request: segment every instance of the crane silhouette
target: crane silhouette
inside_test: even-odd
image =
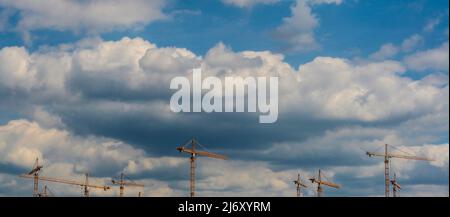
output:
[[[196,139],[190,139],[185,145],[177,147],[176,149],[180,152],[184,152],[185,153],[190,154],[190,197],[195,197],[195,172],[196,164],[195,164],[197,156],[202,156],[219,159],[226,160],[227,158],[226,156],[212,153],[210,152],[198,150],[196,146],[199,145],[201,146]]]
[[[389,198],[390,192],[390,182],[389,167],[390,159],[393,158],[397,158],[411,160],[429,161],[433,161],[434,160],[429,158],[423,157],[421,157],[413,155],[408,155],[396,154],[389,152],[388,148],[388,144],[385,144],[384,149],[384,153],[380,153],[372,152],[367,151],[366,154],[370,157],[383,157],[384,159],[384,163],[385,183],[385,196]]]

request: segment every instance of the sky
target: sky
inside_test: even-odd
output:
[[[209,151],[230,157],[225,161],[200,157],[197,163],[197,196],[296,196],[293,181],[299,172],[304,180],[316,176],[320,168],[328,179],[343,186],[338,190],[326,187],[325,196],[384,196],[383,159],[366,157],[365,151],[383,151],[383,144],[393,145],[392,152],[418,155],[435,159],[429,162],[392,159],[390,167],[402,187],[401,196],[449,196],[449,85],[449,2],[445,0],[380,1],[370,0],[136,0],[52,0],[44,1],[22,0],[0,0],[0,196],[32,196],[32,183],[17,176],[31,169],[37,156],[44,166],[42,175],[83,180],[83,174],[88,171],[92,177],[91,182],[106,184],[123,172],[131,179],[145,184],[144,196],[187,196],[189,192],[189,160],[187,154],[179,153],[174,149],[194,137]],[[172,77],[189,75],[195,66],[214,76],[279,76],[279,115],[276,124],[260,124],[255,113],[174,113],[169,108],[170,97],[175,92],[168,88]],[[56,196],[81,196],[83,189],[45,182]],[[108,191],[91,191],[94,196],[117,196],[118,188]],[[315,185],[310,183],[304,195],[315,196]],[[136,196],[140,189],[128,188],[125,196]]]

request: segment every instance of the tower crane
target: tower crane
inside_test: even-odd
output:
[[[366,154],[370,157],[383,157],[384,159],[385,185],[385,196],[389,198],[390,190],[390,182],[389,167],[390,159],[392,158],[396,158],[412,160],[431,161],[433,161],[433,159],[411,155],[403,155],[390,153],[388,149],[388,144],[385,144],[385,149],[384,153],[368,152],[367,150]]]
[[[120,185],[119,186],[120,191],[119,196],[122,197],[124,196],[124,190],[125,186],[141,187],[144,188],[144,184],[136,183],[132,181],[127,181],[124,179],[125,177],[124,173],[121,173],[120,178],[119,180],[115,180],[113,179],[111,180],[112,184],[116,185]],[[139,194],[139,198],[141,194],[141,192],[140,191]]]
[[[73,180],[69,180],[57,178],[50,177],[38,176],[36,177],[35,175],[25,174],[20,175],[20,177],[25,178],[31,178],[35,180],[39,180],[51,182],[66,184],[79,186],[84,187],[84,195],[85,197],[89,197],[89,188],[99,189],[103,189],[105,191],[110,189],[110,186],[103,185],[97,185],[89,184],[89,178],[88,180],[89,175],[87,172],[85,175],[85,181],[83,182]]]
[[[297,179],[293,181],[296,186],[297,193],[297,197],[301,197],[301,188],[304,187],[302,188],[307,188],[307,187],[302,181],[300,177],[300,174],[298,174]]]
[[[225,160],[228,158],[225,156],[221,155],[212,153],[205,151],[200,151],[196,149],[196,145],[201,145],[197,140],[193,139],[190,139],[185,145],[177,147],[176,149],[180,152],[184,152],[185,153],[190,154],[190,197],[194,197],[195,195],[195,167],[196,167],[195,163],[197,156],[202,156],[219,159]],[[189,149],[188,145],[192,145]]]
[[[338,189],[342,186],[339,185],[328,181],[322,180],[322,173],[320,169],[319,168],[318,178],[310,178],[309,180],[313,183],[317,183],[317,195],[318,197],[322,197],[323,191],[322,185],[323,185],[334,188]]]
[[[40,170],[44,167],[41,165],[39,165],[39,161],[38,158],[36,158],[35,163],[31,171],[27,173],[27,175],[32,177],[33,179],[34,186],[33,187],[33,196],[35,197],[39,197],[39,176]]]
[[[397,197],[398,195],[397,196],[397,191],[401,190],[401,186],[399,184],[396,179],[396,175],[394,172],[394,178],[391,180],[390,181],[392,185],[393,193],[393,197]]]

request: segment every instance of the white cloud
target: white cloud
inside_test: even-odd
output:
[[[417,184],[413,185],[402,185],[404,190],[405,189],[410,189],[406,192],[403,192],[401,189],[399,193],[400,197],[449,197],[449,186],[447,185],[434,185],[420,184]]]
[[[406,70],[401,63],[394,61],[387,61],[372,63],[356,64],[344,59],[324,57],[317,57],[314,60],[299,67],[298,76],[301,81],[295,91],[291,91],[288,97],[291,103],[295,102],[295,106],[289,106],[289,108],[294,108],[298,111],[303,111],[318,118],[329,118],[345,120],[355,118],[359,120],[371,121],[391,119],[395,117],[401,117],[406,114],[415,115],[426,113],[435,110],[437,105],[445,105],[445,101],[441,101],[445,94],[446,88],[437,87],[414,81],[406,77],[399,76]],[[287,106],[279,106],[282,108],[287,108]]]
[[[381,46],[381,48],[376,52],[370,55],[371,58],[375,60],[382,60],[389,59],[397,55],[399,51],[399,48],[391,43],[389,43]]]
[[[342,0],[308,0],[309,3],[313,5],[326,4],[334,4],[339,5],[344,1]]]
[[[223,3],[231,5],[242,8],[250,8],[258,4],[271,4],[279,2],[281,0],[222,0]]]
[[[74,163],[77,167],[86,169],[86,171],[94,168],[96,164],[101,163],[109,162],[113,165],[122,164],[126,164],[129,160],[137,158],[142,155],[142,151],[133,149],[131,146],[116,142],[104,141],[93,139],[84,139],[71,136],[69,132],[52,128],[46,129],[40,127],[37,123],[24,120],[16,120],[0,127],[0,139],[3,143],[0,149],[2,154],[2,163],[9,163],[26,167],[31,167],[35,158],[40,156],[41,160],[53,163],[63,162],[68,163]]]
[[[436,48],[431,49],[417,52],[405,58],[404,61],[408,68],[412,70],[421,71],[429,69],[434,70],[440,70],[448,72],[449,66],[449,43],[445,42],[440,46]]]
[[[423,37],[417,34],[415,34],[411,36],[403,41],[401,45],[401,48],[403,52],[410,52],[412,51],[424,41]]]
[[[315,0],[311,1],[305,0],[297,0],[295,4],[291,8],[291,16],[283,18],[283,24],[277,28],[275,32],[277,37],[281,39],[286,42],[289,47],[288,50],[299,51],[306,51],[318,49],[320,46],[316,40],[314,35],[314,31],[319,25],[319,20],[316,14],[313,13],[311,6],[321,4],[334,4],[338,5],[342,2],[338,0]]]
[[[226,70],[240,70],[248,68],[260,68],[263,64],[261,58],[257,57],[252,57],[246,56],[242,53],[237,53],[233,52],[230,48],[226,47],[223,43],[219,43],[208,51],[205,57],[205,62],[210,66],[214,68],[222,68]]]
[[[12,0],[0,0],[0,5],[4,7],[16,10],[20,12],[20,18],[16,27],[20,31],[26,32],[38,29],[45,29],[66,30],[78,32],[79,31],[86,31],[92,33],[97,33],[110,31],[116,29],[127,29],[147,24],[156,20],[163,19],[165,16],[161,10],[165,2],[158,0],[150,1],[138,0],[134,1],[116,0],[96,1],[98,0],[86,1],[58,0],[41,1],[25,0],[18,1]]]
[[[144,196],[185,196],[188,189],[188,158],[182,157],[149,157],[148,153],[124,143],[103,138],[87,137],[77,137],[64,130],[42,128],[36,123],[24,120],[16,120],[0,126],[0,162],[28,168],[33,165],[35,156],[40,158],[45,167],[41,175],[83,181],[83,172],[90,171],[92,176],[91,183],[102,184],[110,184],[110,179],[122,171],[132,176],[137,174],[135,182],[145,183]],[[305,180],[316,175],[316,168],[291,168],[274,170],[269,162],[250,160],[243,161],[237,160],[222,161],[214,159],[200,158],[197,164],[197,172],[199,179],[197,183],[197,194],[204,196],[295,196],[295,186],[291,183],[299,172]],[[381,129],[348,128],[332,132],[305,142],[305,145],[292,145],[287,152],[279,145],[273,147],[274,154],[269,150],[263,150],[259,153],[288,158],[292,155],[302,158],[307,157],[308,152],[312,154],[313,158],[339,155],[345,153],[366,158],[363,151],[357,147],[374,147],[385,142],[394,142],[389,135],[396,131]],[[360,179],[367,182],[367,179],[382,174],[381,162],[375,160],[373,165],[367,165],[341,166],[333,164],[323,168],[329,180],[346,186],[339,177],[352,176],[354,180]],[[448,168],[448,144],[405,147],[427,156],[435,158],[434,166]],[[20,179],[15,175],[11,176],[6,173],[0,173],[0,189],[9,186],[17,186],[14,191],[9,191],[8,195],[27,195],[31,193],[32,185],[29,180]],[[82,195],[81,189],[53,183],[46,183],[57,196],[69,196]],[[139,175],[158,170],[167,173],[174,173],[174,167],[177,173],[181,173],[186,176],[181,179],[169,180],[160,179],[156,176],[144,177],[139,178]],[[406,179],[415,173],[416,164],[404,164],[396,163],[396,167],[400,172],[402,178]],[[98,196],[108,196],[117,195],[117,188],[107,192],[91,190],[92,194]],[[355,192],[372,193],[378,189],[372,187],[368,189],[364,186],[351,190]],[[315,185],[309,184],[310,188],[303,190],[307,196],[315,196]],[[126,195],[135,195],[143,189],[126,188]],[[420,191],[405,186],[405,192],[411,194],[420,194]],[[337,194],[338,190],[326,189],[328,193]],[[376,140],[381,135],[385,135],[385,140]]]
[[[297,173],[301,173],[304,180],[314,175],[313,172],[303,170],[289,169],[276,171],[272,170],[266,162],[252,161],[222,161],[205,159],[201,159],[200,173],[201,175],[207,177],[197,184],[199,188],[208,189],[198,195],[225,196],[286,196],[291,197],[295,196],[295,186],[291,183],[296,177]],[[308,195],[314,195],[314,188],[310,188],[302,191]]]
[[[249,51],[235,52],[221,43],[210,49],[203,58],[188,50],[174,47],[160,48],[148,41],[138,38],[124,38],[118,41],[86,40],[78,43],[46,48],[31,52],[19,47],[7,47],[0,50],[0,87],[4,96],[14,96],[18,91],[25,95],[21,98],[14,98],[14,103],[27,98],[28,116],[36,122],[17,120],[0,127],[0,164],[12,165],[29,168],[33,162],[34,156],[42,156],[47,167],[48,175],[65,174],[69,177],[79,177],[82,172],[90,170],[100,183],[109,181],[107,177],[123,171],[136,176],[151,187],[146,188],[146,195],[179,196],[186,195],[188,176],[171,181],[158,179],[154,171],[177,170],[176,174],[188,170],[188,158],[150,157],[145,151],[122,142],[106,138],[76,136],[64,129],[65,119],[57,117],[68,113],[75,116],[85,109],[91,124],[99,119],[107,119],[109,124],[114,125],[115,118],[134,116],[162,126],[168,123],[172,126],[184,120],[194,123],[208,121],[199,117],[188,117],[171,113],[168,107],[168,83],[173,76],[186,75],[193,65],[200,65],[207,74],[219,76],[280,75],[280,114],[285,114],[293,122],[304,117],[316,121],[336,122],[334,121],[355,122],[362,126],[340,128],[315,136],[309,135],[304,142],[285,142],[261,151],[258,157],[264,164],[256,160],[243,163],[231,160],[226,162],[202,161],[199,169],[205,178],[199,184],[199,195],[294,195],[295,191],[290,182],[297,172],[292,169],[273,169],[270,160],[281,162],[303,159],[311,154],[331,174],[353,175],[362,172],[356,176],[362,179],[374,177],[383,172],[375,167],[379,161],[349,168],[339,168],[322,161],[335,157],[344,164],[349,165],[345,160],[362,162],[366,157],[359,147],[370,148],[383,143],[418,146],[435,142],[448,132],[448,79],[446,75],[431,75],[419,80],[413,80],[401,75],[407,70],[402,63],[395,61],[383,61],[358,63],[342,58],[319,57],[295,69],[283,60],[283,56],[266,51]],[[372,128],[363,126],[385,121],[389,121],[389,127]],[[210,163],[224,169],[212,171],[209,166],[201,167]],[[302,172],[310,176],[315,169],[303,168]],[[253,186],[241,183],[240,179],[260,184]],[[407,167],[401,177],[413,176]],[[220,126],[227,125],[236,119],[221,121]],[[434,163],[446,166],[445,158]],[[264,179],[259,174],[271,174],[271,178]],[[368,190],[364,190],[360,195],[373,194]],[[238,168],[247,163],[252,166]],[[254,174],[247,171],[258,171]]]
[[[174,76],[186,75],[192,68],[201,65],[204,69],[205,73],[222,77],[229,75],[247,76],[252,75],[264,76],[271,75],[280,75],[280,111],[290,111],[300,115],[336,119],[347,119],[369,121],[376,121],[408,115],[418,115],[433,111],[447,101],[441,100],[446,84],[438,84],[428,77],[421,82],[400,76],[406,69],[400,62],[390,61],[356,63],[340,58],[318,57],[312,61],[302,65],[296,70],[283,61],[283,56],[265,51],[261,52],[248,51],[234,52],[220,43],[209,51],[204,58],[200,57],[185,49],[175,48],[158,48],[149,42],[139,38],[132,39],[124,38],[118,41],[97,41],[88,46],[78,45],[69,50],[57,50],[41,51],[30,54],[23,48],[9,47],[0,50],[0,67],[1,86],[13,90],[22,90],[34,98],[36,103],[51,101],[65,104],[78,102],[84,98],[104,98],[113,97],[111,101],[93,101],[86,105],[99,109],[105,109],[109,112],[119,112],[124,109],[142,112],[145,107],[159,110],[159,118],[171,118],[173,115],[160,115],[170,111],[157,98],[170,96],[168,85]],[[148,102],[133,102],[128,99],[142,99]],[[117,92],[111,97],[111,89]]]
[[[35,158],[39,158],[40,162],[44,165],[44,176],[83,180],[83,174],[89,171],[93,177],[89,180],[93,183],[104,184],[110,185],[110,178],[121,172],[125,172],[130,175],[143,173],[157,169],[164,170],[168,168],[179,167],[182,163],[184,166],[184,159],[164,157],[159,158],[147,157],[147,155],[143,150],[135,148],[127,144],[109,139],[92,137],[78,137],[73,135],[67,131],[53,128],[46,129],[41,127],[39,124],[25,120],[14,120],[4,125],[0,125],[0,164],[17,166],[27,169],[33,166]],[[62,185],[47,183],[51,185],[59,195],[77,195],[80,193],[75,188],[66,188]],[[154,188],[153,184],[162,185],[151,179],[144,180],[148,184],[148,189]],[[111,192],[95,191],[95,195],[111,196]],[[147,195],[158,195],[156,192],[164,189],[148,190]],[[22,184],[29,186],[28,191],[31,192],[31,182],[27,183]],[[17,174],[7,180],[17,180]],[[175,190],[172,190],[161,196],[166,196]],[[4,187],[3,183],[0,187]],[[10,192],[14,194],[18,192]],[[129,166],[135,164],[136,166]]]
[[[22,87],[28,90],[34,82],[32,81],[34,74],[28,70],[29,64],[29,56],[27,51],[22,47],[8,47],[0,49],[0,73],[0,81],[2,86],[11,87],[9,88]]]
[[[419,156],[427,157],[428,158],[434,160],[430,162],[430,164],[437,167],[447,167],[448,169],[449,163],[449,144],[436,145],[432,144],[425,144],[427,145],[419,146],[414,146],[406,147],[410,150],[414,151]]]
[[[102,138],[88,137],[77,137],[64,130],[42,128],[36,123],[25,120],[15,120],[0,126],[0,163],[19,166],[25,168],[32,168],[35,158],[39,156],[40,162],[45,166],[41,175],[82,181],[84,172],[91,172],[90,182],[105,185],[110,185],[110,179],[121,171],[131,176],[142,174],[156,170],[167,172],[172,168],[178,168],[188,171],[188,158],[162,157],[148,157],[146,153],[127,144]],[[301,172],[304,178],[313,176],[309,172],[296,170],[272,171],[265,162],[221,161],[200,158],[198,165],[198,177],[207,177],[197,182],[198,195],[218,196],[223,195],[253,195],[257,196],[268,195],[277,195],[294,196],[293,186],[291,182],[297,172]],[[180,180],[173,180],[159,181],[152,178],[137,178],[136,182],[146,183],[145,196],[181,196],[186,194],[188,187],[188,176]],[[16,173],[14,177],[7,177],[5,173],[0,173],[1,188],[10,185],[16,185],[29,186],[21,189],[26,195],[31,193],[31,183],[26,180],[17,178]],[[68,195],[81,195],[81,191],[75,187],[69,189],[64,185],[47,182],[46,184],[59,196]],[[102,196],[118,195],[114,190],[105,192],[101,191],[92,191],[93,195]],[[137,191],[143,190],[127,188],[127,195],[137,195]],[[232,191],[223,192],[225,189],[236,189]],[[16,196],[18,191],[9,192]],[[180,190],[173,186],[178,186],[184,190]],[[96,173],[101,172],[99,176]]]
[[[295,4],[291,9],[292,16],[283,19],[283,24],[277,28],[276,33],[281,38],[288,42],[289,46],[294,46],[290,49],[297,51],[305,51],[317,49],[319,45],[318,44],[314,36],[314,29],[320,24],[315,14],[313,14],[310,6],[303,0],[298,0]]]
[[[370,55],[370,58],[374,60],[382,60],[391,59],[397,56],[400,51],[406,53],[408,53],[414,51],[418,46],[422,44],[424,40],[423,37],[417,34],[414,34],[409,37],[403,40],[403,42],[398,46],[392,43],[387,43],[382,45],[379,50],[374,53]]]
[[[43,109],[43,107],[39,106],[37,106],[32,110],[30,115],[34,121],[36,121],[41,127],[48,128],[64,128],[64,125],[60,117],[53,115]]]

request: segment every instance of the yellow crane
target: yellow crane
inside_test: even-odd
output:
[[[97,185],[89,184],[89,183],[88,179],[89,175],[87,172],[85,175],[85,181],[83,182],[78,182],[80,181],[62,179],[58,178],[48,177],[39,176],[38,179],[39,180],[51,182],[60,183],[64,184],[75,185],[79,186],[84,187],[84,195],[85,197],[89,197],[89,188],[99,189],[103,189],[105,191],[110,189],[110,186],[102,185]],[[20,175],[20,177],[25,178],[33,178],[35,177],[27,174],[22,174],[24,175]]]
[[[396,179],[396,175],[394,172],[394,178],[390,181],[392,185],[393,193],[393,197],[397,197],[398,195],[397,196],[397,191],[401,190],[401,186],[399,184]]]
[[[21,176],[19,177],[25,178],[29,178],[34,180],[33,196],[38,197],[40,196],[39,189],[38,191],[38,186],[39,180],[51,182],[67,184],[72,185],[77,185],[83,187],[84,187],[84,196],[88,197],[89,195],[89,188],[103,189],[105,191],[110,189],[110,187],[109,186],[105,186],[95,185],[89,184],[89,175],[87,172],[85,175],[85,181],[83,182],[76,181],[57,178],[47,177],[40,176],[39,173],[43,167],[43,166],[39,164],[38,158],[36,158],[35,165],[34,165],[32,170],[26,174],[19,175]]]
[[[39,174],[41,170],[44,167],[41,165],[39,165],[39,162],[38,158],[36,158],[35,163],[31,171],[27,173],[27,175],[32,177],[34,182],[33,191],[33,195],[34,197],[38,197],[40,196],[39,189]]]
[[[297,193],[297,197],[301,197],[301,188],[304,187],[302,188],[307,188],[307,187],[302,181],[300,177],[300,174],[298,174],[297,179],[293,181],[296,186]]]
[[[136,183],[132,181],[127,181],[126,182],[124,173],[121,173],[120,178],[119,180],[115,180],[113,179],[111,180],[112,184],[116,185],[120,185],[119,186],[120,191],[119,196],[122,197],[124,196],[124,190],[125,186],[141,187],[144,188],[144,184]],[[139,192],[139,197],[141,196],[141,192]]]
[[[180,152],[184,152],[185,153],[190,154],[190,197],[194,197],[195,195],[195,167],[196,167],[195,163],[197,156],[202,156],[219,159],[225,160],[228,158],[225,156],[221,155],[212,153],[205,151],[201,151],[196,149],[196,145],[200,145],[201,146],[195,139],[190,139],[185,145],[177,147],[176,149]],[[191,144],[191,147],[186,147]]]
[[[382,157],[384,158],[385,178],[385,196],[389,198],[390,190],[390,182],[389,167],[390,159],[392,158],[396,158],[412,160],[431,161],[433,161],[433,159],[411,155],[405,155],[390,153],[388,149],[388,144],[385,144],[385,149],[384,153],[368,152],[367,150],[366,154],[370,157]]]
[[[309,180],[313,183],[317,183],[317,195],[318,197],[322,197],[323,191],[322,185],[323,185],[334,188],[339,189],[341,186],[337,184],[327,181],[323,180],[322,177],[322,173],[320,169],[319,168],[318,177],[319,178],[310,178]]]

